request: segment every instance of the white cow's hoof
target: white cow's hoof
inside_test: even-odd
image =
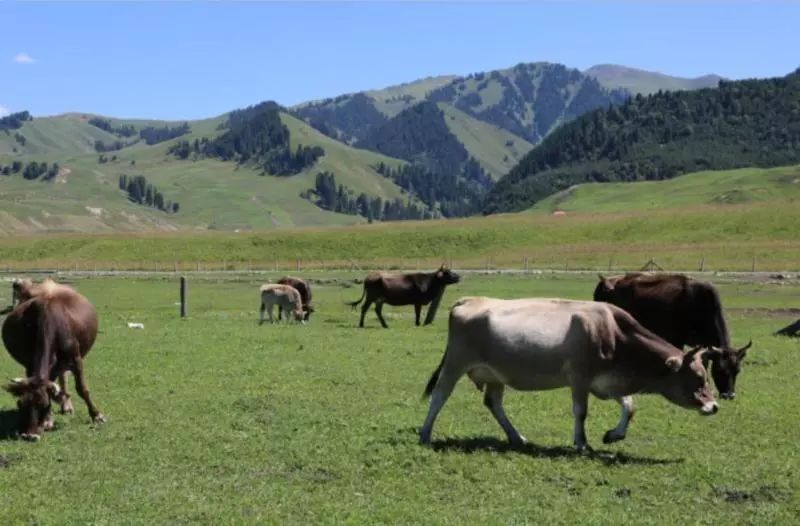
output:
[[[522,447],[528,444],[528,440],[523,436],[521,435],[517,435],[519,436],[513,439],[509,438],[509,442],[512,447]]]
[[[106,418],[103,414],[99,413],[93,418],[93,422],[99,424],[108,422]]]
[[[33,442],[37,442],[39,441],[41,437],[39,434],[27,433],[22,433],[20,436],[21,439],[27,441]]]

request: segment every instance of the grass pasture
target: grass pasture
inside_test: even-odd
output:
[[[625,441],[608,447],[600,443],[603,432],[617,422],[617,404],[592,399],[586,427],[596,455],[579,457],[570,450],[572,421],[568,390],[506,394],[506,408],[514,424],[534,443],[521,450],[508,450],[501,432],[470,383],[462,379],[434,428],[434,448],[418,446],[416,432],[428,408],[419,397],[444,348],[447,316],[443,309],[431,327],[414,328],[412,308],[386,308],[390,330],[381,330],[372,312],[363,331],[355,328],[359,317],[342,303],[359,297],[361,288],[342,281],[314,285],[316,312],[308,326],[256,326],[259,278],[211,279],[190,281],[190,318],[177,319],[177,283],[173,280],[98,279],[75,281],[75,286],[95,303],[101,315],[101,335],[87,362],[88,380],[95,400],[110,420],[102,427],[91,427],[84,404],[75,397],[76,415],[56,417],[57,429],[35,445],[12,439],[15,404],[7,393],[0,398],[0,511],[4,524],[369,523],[437,524],[490,523],[618,524],[622,523],[791,524],[800,520],[800,470],[795,423],[800,418],[798,342],[771,336],[771,332],[798,317],[800,283],[718,281],[736,344],[752,337],[755,343],[739,381],[737,400],[724,403],[719,414],[705,419],[654,396],[637,397],[638,412]],[[596,278],[589,276],[470,276],[447,292],[443,307],[462,295],[590,297]],[[0,378],[18,376],[19,367],[4,354],[0,359]],[[144,322],[145,330],[128,330],[127,321]],[[9,287],[0,287],[0,305],[7,304]]]

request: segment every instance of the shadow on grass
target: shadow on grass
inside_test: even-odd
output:
[[[0,411],[0,441],[3,441],[16,439],[18,423],[18,414],[17,410],[5,409]]]
[[[682,463],[685,459],[663,459],[643,457],[620,452],[602,450],[580,453],[574,447],[556,446],[544,446],[528,443],[521,446],[513,446],[506,441],[493,437],[483,437],[442,439],[432,441],[430,446],[434,451],[441,452],[455,451],[470,454],[488,451],[503,453],[515,453],[537,458],[583,458],[596,461],[608,466],[613,466],[630,464],[635,465],[665,465]]]

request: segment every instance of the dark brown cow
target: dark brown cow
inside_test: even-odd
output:
[[[735,383],[747,351],[751,347],[752,341],[739,350],[732,347],[718,292],[713,285],[681,275],[667,274],[630,273],[623,276],[601,277],[594,293],[594,300],[615,304],[632,314],[642,325],[681,349],[685,346],[692,346],[721,349],[722,353],[715,353],[711,359],[711,374],[722,399],[731,399],[735,398]]]
[[[22,297],[20,302],[7,317],[2,328],[2,339],[10,355],[25,368],[27,378],[13,380],[5,389],[18,398],[19,416],[19,432],[23,439],[38,440],[42,432],[52,428],[51,397],[60,401],[62,412],[71,413],[73,409],[63,381],[63,375],[68,369],[74,375],[78,392],[87,405],[92,420],[97,423],[104,422],[105,418],[90,398],[88,387],[84,377],[83,359],[94,343],[98,328],[98,319],[95,309],[87,299],[69,287],[47,280],[27,290],[31,293]],[[57,376],[62,383],[61,390],[53,381]]]
[[[395,306],[408,305],[414,305],[415,311],[415,324],[420,326],[421,306],[431,304],[427,311],[425,325],[430,324],[434,318],[446,286],[460,281],[460,276],[443,265],[436,271],[428,273],[391,274],[379,272],[370,274],[365,278],[362,296],[358,301],[347,303],[355,308],[363,299],[359,327],[364,327],[364,318],[370,306],[374,301],[376,314],[383,328],[389,328],[382,315],[382,310],[384,303]]]
[[[632,395],[636,393],[658,393],[674,404],[709,416],[717,412],[718,405],[709,386],[702,362],[703,355],[714,351],[695,351],[685,354],[639,324],[630,314],[608,303],[554,299],[527,299],[507,300],[479,297],[460,299],[451,310],[447,346],[439,366],[434,372],[425,390],[425,395],[432,395],[429,411],[420,431],[420,442],[429,443],[435,419],[460,378],[466,374],[484,393],[484,401],[512,444],[519,445],[525,442],[506,416],[502,403],[505,385],[524,392],[570,387],[574,420],[574,444],[580,451],[588,448],[584,424],[588,411],[588,398],[590,393],[601,399],[615,398],[623,410],[617,427],[605,433],[602,441],[609,443],[624,439],[634,412]]]
[[[311,287],[306,281],[300,278],[286,276],[277,281],[278,284],[288,285],[296,289],[300,295],[305,321],[309,321],[310,315],[315,310],[311,302],[312,298]],[[278,319],[281,320],[282,315],[282,311],[278,310]]]

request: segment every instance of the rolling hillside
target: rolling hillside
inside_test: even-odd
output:
[[[724,79],[718,75],[710,74],[694,78],[686,78],[667,75],[660,73],[616,65],[604,64],[594,66],[584,71],[586,75],[593,77],[608,89],[624,89],[634,94],[650,95],[659,91],[695,90],[710,87],[716,87],[719,81]]]
[[[698,172],[662,181],[645,181],[629,183],[589,183],[577,185],[557,193],[537,203],[531,210],[550,213],[556,210],[586,213],[604,213],[674,209],[707,205],[736,205],[772,203],[778,205],[800,203],[800,165],[767,169],[755,168]]]
[[[368,151],[355,149],[328,138],[290,115],[283,113],[281,119],[290,131],[291,146],[321,146],[326,154],[299,175],[284,177],[264,176],[255,168],[208,158],[181,161],[166,151],[179,140],[193,141],[218,135],[225,117],[190,122],[191,133],[179,138],[149,146],[142,141],[118,151],[104,153],[108,162],[100,163],[93,146],[95,140],[109,142],[120,138],[88,124],[89,116],[75,114],[35,119],[16,131],[27,138],[24,151],[13,152],[14,134],[0,133],[0,167],[14,161],[59,163],[60,172],[53,182],[26,180],[18,174],[0,177],[0,235],[61,231],[74,232],[98,232],[189,229],[268,229],[278,227],[326,224],[341,225],[366,221],[361,217],[329,212],[300,197],[300,193],[313,188],[316,174],[322,170],[336,173],[337,182],[353,190],[384,199],[408,199],[397,186],[374,170],[376,165],[400,166],[403,162]],[[118,186],[118,178],[122,175],[143,175],[169,199],[180,203],[180,211],[174,215],[131,202]],[[124,124],[164,126],[163,122],[109,119],[115,126]]]

